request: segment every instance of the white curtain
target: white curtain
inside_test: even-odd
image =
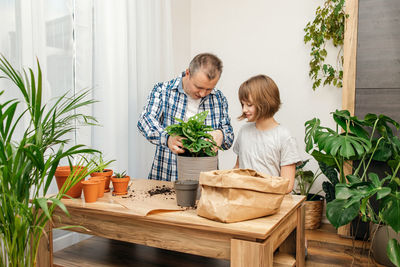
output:
[[[93,4],[93,85],[93,98],[99,101],[93,108],[93,116],[98,119],[102,127],[92,127],[91,132],[91,138],[83,137],[87,140],[91,139],[91,146],[102,151],[106,159],[116,159],[112,166],[115,171],[121,172],[126,170],[131,177],[138,178],[146,178],[150,169],[153,157],[154,149],[138,132],[136,126],[138,118],[146,102],[147,96],[155,83],[173,78],[174,66],[172,48],[171,9],[169,0],[146,0],[126,1],[95,0]],[[82,61],[91,60],[82,52],[81,57],[77,57],[77,66]],[[79,41],[79,32],[77,32],[77,41]]]
[[[0,53],[4,55],[9,62],[17,69],[26,68],[31,68],[36,72],[36,60],[40,61],[43,77],[44,103],[69,91],[72,93],[75,89],[74,80],[74,58],[73,23],[73,0],[58,1],[46,0],[27,1],[21,0],[0,0]],[[5,90],[5,94],[1,97],[1,101],[22,96],[17,89],[4,79],[0,79],[0,89]],[[14,137],[16,141],[22,133],[24,127],[21,127],[20,131],[16,131]],[[56,192],[57,188],[54,182],[50,188],[50,192]],[[74,133],[69,137],[74,140]]]
[[[171,7],[170,0],[120,0],[116,1],[106,0],[37,0],[33,1],[23,0],[0,0],[0,16],[2,20],[0,27],[0,53],[4,54],[16,67],[35,67],[37,57],[40,62],[45,80],[44,85],[47,99],[59,96],[69,90],[93,89],[93,99],[100,101],[92,107],[83,111],[97,118],[102,127],[82,128],[71,138],[77,143],[82,143],[102,151],[106,159],[116,159],[112,166],[117,172],[126,170],[133,178],[146,178],[152,162],[154,149],[138,132],[136,127],[138,116],[145,105],[147,96],[155,83],[171,79],[175,75],[172,48]],[[4,81],[0,80],[0,85],[4,88]]]

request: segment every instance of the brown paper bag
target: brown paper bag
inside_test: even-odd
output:
[[[286,191],[288,187],[289,179],[281,177],[276,177],[261,173],[248,169],[234,169],[230,170],[219,170],[200,173],[199,183],[202,187],[201,197],[198,204],[197,215],[210,219],[223,222],[236,222],[265,216],[276,213],[279,209]]]

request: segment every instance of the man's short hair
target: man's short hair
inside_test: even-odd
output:
[[[222,72],[223,66],[222,62],[217,56],[210,53],[202,53],[195,56],[190,63],[189,68],[189,74],[194,75],[197,71],[201,69],[207,74],[207,76],[209,80],[213,80],[215,78],[220,76]]]
[[[239,89],[239,99],[243,107],[242,101],[246,102],[250,102],[250,96],[252,101],[251,102],[256,108],[255,120],[262,119],[270,118],[279,110],[281,103],[279,90],[277,86],[273,80],[269,77],[265,75],[258,75],[253,77],[242,83]],[[246,117],[243,112],[239,119],[240,121]]]

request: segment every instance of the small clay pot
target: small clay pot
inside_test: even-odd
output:
[[[109,169],[104,169],[103,172],[94,172],[90,174],[91,177],[100,176],[104,177],[106,178],[105,183],[105,192],[109,192],[110,190],[110,186],[109,188],[110,182],[110,178],[113,174],[113,170]]]
[[[112,177],[111,178],[111,182],[112,180],[114,190],[113,193],[115,195],[125,195],[128,193],[127,190],[128,185],[130,180],[130,176],[127,176],[123,178],[117,178],[114,176]]]
[[[197,190],[198,188],[199,182],[195,180],[185,180],[181,181],[179,180],[174,182],[174,186],[176,193],[177,205],[184,207],[193,207],[195,206]]]
[[[57,185],[59,190],[62,190],[61,189],[71,172],[70,166],[58,166],[56,170],[54,175],[56,179]],[[81,197],[82,189],[82,185],[80,180],[79,182],[69,189],[65,194],[71,197],[75,198],[79,198]],[[82,166],[73,166],[73,170],[74,172],[85,168]],[[67,196],[63,196],[63,198],[68,198]]]
[[[100,182],[99,180],[88,180],[86,181],[82,181],[83,189],[85,200],[86,203],[91,203],[97,201],[98,195],[98,190]]]
[[[105,188],[105,183],[107,179],[106,177],[102,176],[95,176],[88,179],[90,180],[97,181],[101,182],[98,185],[98,198],[102,198],[104,196]]]

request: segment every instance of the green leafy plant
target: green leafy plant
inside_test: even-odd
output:
[[[95,150],[86,148],[82,145],[74,145],[68,148],[64,147],[69,141],[67,135],[76,130],[76,125],[95,124],[95,119],[75,111],[79,108],[91,104],[94,100],[85,100],[89,93],[88,91],[70,97],[66,93],[52,102],[43,102],[42,75],[40,65],[37,61],[37,79],[32,69],[25,70],[21,73],[15,70],[5,57],[0,56],[0,77],[12,82],[21,94],[21,99],[5,99],[4,91],[0,92],[2,96],[0,104],[0,237],[2,245],[0,249],[0,266],[36,266],[36,257],[40,240],[44,238],[46,224],[51,222],[54,209],[58,207],[68,214],[67,210],[61,201],[62,196],[74,185],[87,175],[94,171],[96,167],[90,163],[80,171],[72,173],[67,179],[62,189],[54,196],[47,196],[48,189],[53,179],[55,171],[61,160],[75,158],[80,155],[96,152]],[[16,90],[12,86],[9,90]]]
[[[316,160],[334,168],[339,177],[335,185],[335,199],[328,203],[326,214],[329,221],[336,227],[345,225],[361,214],[363,221],[371,221],[378,224],[384,223],[390,226],[396,233],[400,233],[400,180],[397,176],[400,166],[400,139],[394,135],[391,127],[399,128],[400,124],[385,115],[367,114],[362,121],[345,110],[333,112],[333,118],[336,123],[336,130],[320,126],[320,120],[316,118],[306,122],[306,149]],[[393,238],[388,244],[387,249],[388,258],[396,265],[400,267],[400,244]],[[386,163],[391,172],[381,179],[376,174],[368,170],[373,160]],[[374,210],[370,203],[371,197],[376,197],[378,204],[378,212]],[[351,170],[350,174],[345,173],[345,167]],[[350,164],[355,160],[357,164]]]
[[[194,157],[214,156],[218,153],[213,149],[216,147],[220,149],[214,140],[212,135],[206,132],[213,131],[213,128],[204,124],[208,111],[204,111],[193,116],[186,122],[178,118],[174,118],[180,123],[172,125],[166,127],[167,133],[172,136],[181,136],[185,138],[182,141],[184,147],[190,155]]]
[[[347,16],[344,10],[344,0],[326,0],[323,6],[317,8],[314,20],[308,23],[304,29],[305,33],[304,40],[305,44],[310,43],[311,45],[311,50],[310,54],[311,58],[309,65],[310,67],[309,76],[313,81],[312,89],[314,90],[320,86],[323,79],[323,85],[328,85],[332,84],[337,87],[342,88],[343,72],[342,68],[343,64],[343,52],[344,30],[345,20]],[[325,62],[328,53],[326,49],[326,45],[330,41],[334,47],[338,47],[339,49],[337,56],[337,65],[336,67],[326,63]]]
[[[297,182],[297,186],[298,192],[294,191],[294,192],[307,197],[307,200],[310,201],[314,199],[322,190],[318,192],[315,194],[310,194],[310,190],[311,190],[315,182],[322,173],[319,169],[315,174],[313,171],[304,169],[305,165],[309,162],[309,159],[308,159],[298,166],[296,166],[296,169],[295,178]]]
[[[115,161],[116,160],[105,161],[102,153],[98,153],[100,154],[97,156],[92,157],[90,160],[85,160],[88,162],[90,162],[94,164],[97,168],[98,169],[94,172],[104,172],[104,171],[111,163]]]
[[[126,176],[126,171],[125,171],[121,173],[116,172],[114,175],[114,178],[125,178]]]

